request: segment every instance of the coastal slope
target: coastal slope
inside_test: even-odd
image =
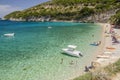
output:
[[[118,0],[108,0],[110,1],[103,0],[97,1],[99,0],[68,0],[70,1],[66,0],[53,0],[46,2],[32,7],[21,11],[16,11],[9,14],[4,17],[5,19],[19,21],[56,21],[60,20],[65,21],[63,20],[68,21],[74,21],[91,22],[103,22],[107,21],[110,17],[111,16],[115,14],[115,13],[118,9],[120,5],[117,1]]]

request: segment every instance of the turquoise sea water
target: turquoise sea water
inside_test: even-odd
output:
[[[0,21],[0,80],[67,80],[77,76],[84,70],[84,66],[88,64],[94,58],[95,52],[97,48],[96,46],[91,46],[90,44],[94,41],[100,41],[101,27],[98,26],[94,24],[80,23],[60,22],[18,22],[4,21]],[[60,49],[65,48],[70,44],[79,46],[77,48],[77,50],[80,50],[83,54],[84,56],[79,58],[73,57],[67,55],[61,54],[62,50]],[[13,32],[15,33],[15,37],[4,37],[3,34],[7,33],[11,33]],[[63,59],[63,63],[61,65],[61,59]],[[71,61],[73,61],[73,64],[70,64]],[[48,28],[48,27],[52,27],[53,28]],[[94,37],[91,36],[94,34]]]

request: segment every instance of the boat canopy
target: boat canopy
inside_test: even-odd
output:
[[[68,45],[68,48],[72,48],[74,49],[78,46],[72,45]]]

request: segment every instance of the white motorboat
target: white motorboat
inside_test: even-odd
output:
[[[49,26],[48,29],[51,29],[53,27]]]
[[[81,52],[74,49],[78,46],[70,45],[68,45],[68,48],[62,49],[64,53],[72,56],[78,57],[83,56]]]
[[[6,33],[8,34],[4,34],[4,36],[9,37],[13,37],[14,35],[14,33]]]

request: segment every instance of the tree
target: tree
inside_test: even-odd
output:
[[[117,12],[117,14],[111,17],[110,20],[111,24],[120,25],[120,12]]]
[[[79,13],[81,16],[81,18],[89,16],[92,14],[94,14],[94,9],[86,7],[85,7],[79,11]]]

